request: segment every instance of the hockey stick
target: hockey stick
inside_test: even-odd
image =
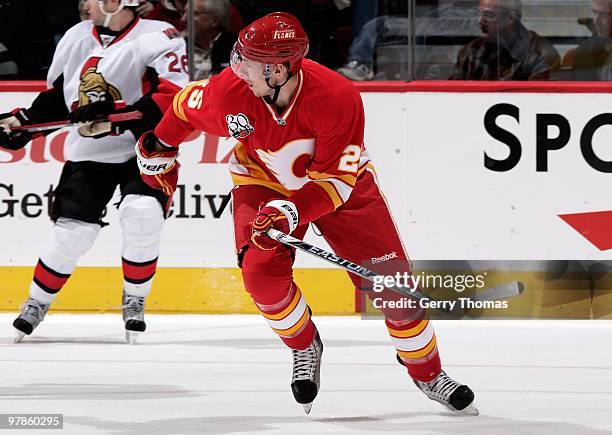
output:
[[[57,121],[45,123],[31,124],[12,128],[10,132],[31,132],[29,133],[41,132],[60,129],[65,127],[78,126],[82,126],[84,123],[72,123],[68,120],[61,121]],[[141,119],[143,115],[141,111],[131,111],[129,112],[111,114],[106,118],[96,120],[91,122],[120,122]]]
[[[273,228],[269,228],[266,233],[267,236],[279,242],[317,257],[370,281],[379,284],[384,283],[384,276],[381,275],[367,268],[324,250],[308,243],[285,234]],[[493,288],[486,290],[469,299],[473,301],[492,301],[502,299],[506,299],[521,294],[524,289],[523,283],[515,281]],[[426,300],[438,302],[440,301],[416,289],[383,285],[388,289],[405,296],[420,300]],[[437,309],[445,313],[450,313],[451,309],[447,308],[445,304],[436,304]]]
[[[470,299],[473,301],[490,301],[501,300],[516,296],[522,294],[524,290],[524,284],[519,281],[512,281],[505,284],[500,285],[496,287],[490,288],[471,297]]]

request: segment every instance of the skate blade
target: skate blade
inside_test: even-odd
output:
[[[126,330],[126,341],[127,343],[132,345],[136,344],[138,338],[141,333],[140,331],[136,331]]]
[[[460,411],[457,411],[463,414],[475,416],[478,416],[479,414],[479,410],[475,407],[474,402],[467,406],[467,407]]]
[[[455,409],[450,406],[444,406],[455,414],[460,415],[465,415],[478,416],[479,414],[479,410],[475,407],[473,402],[465,408],[461,410],[459,410]]]
[[[14,343],[18,343],[22,341],[26,334],[23,332],[15,328],[14,327],[15,332]]]
[[[306,414],[309,414],[312,408],[312,402],[308,404],[302,404],[304,410]]]

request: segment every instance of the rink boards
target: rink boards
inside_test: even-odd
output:
[[[611,260],[612,239],[600,222],[585,220],[583,236],[558,216],[612,210],[608,189],[612,150],[608,145],[611,134],[609,97],[604,89],[555,86],[534,88],[511,87],[491,89],[456,83],[452,88],[414,83],[401,86],[372,88],[362,93],[366,112],[366,145],[410,256],[415,259],[511,260],[516,259],[543,260],[568,259],[588,261]],[[232,185],[225,165],[235,141],[198,134],[181,147],[182,170],[172,215],[164,230],[159,270],[148,309],[163,312],[252,312],[251,301],[243,289],[234,253],[229,194]],[[0,218],[3,248],[0,252],[0,310],[14,310],[24,297],[36,259],[51,227],[47,215],[50,191],[57,181],[62,166],[64,132],[34,141],[27,149],[15,152],[0,150]],[[104,220],[112,224],[105,228],[58,300],[56,308],[66,310],[103,311],[119,305],[120,283],[120,238],[115,207],[110,206]],[[355,294],[344,272],[333,270],[315,259],[297,255],[296,279],[318,313],[347,314],[355,312]],[[552,300],[533,285],[528,315],[571,315],[582,317],[596,305],[610,306],[606,280],[590,295],[563,296],[568,300]],[[0,112],[30,103],[36,93],[0,85],[0,103]],[[308,242],[326,247],[320,237],[310,234]],[[599,309],[597,317],[608,314]]]

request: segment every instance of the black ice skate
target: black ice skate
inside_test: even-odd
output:
[[[130,344],[135,344],[138,335],[146,330],[146,325],[144,321],[144,312],[145,298],[126,294],[124,290],[123,295],[122,303],[123,319],[125,324],[126,334],[126,341]]]
[[[50,306],[50,304],[45,305],[29,297],[26,302],[22,306],[22,310],[19,316],[14,320],[13,325],[16,331],[16,335],[14,341],[17,343],[23,339],[25,335],[30,335],[33,331],[40,323],[44,318]]]
[[[323,345],[317,332],[311,344],[305,350],[292,350],[293,356],[293,370],[291,388],[295,399],[298,403],[302,404],[306,413],[309,414],[312,407],[312,403],[317,396],[320,385],[320,370]]]
[[[474,392],[466,385],[460,384],[452,379],[443,370],[434,380],[428,382],[414,381],[418,388],[430,399],[439,402],[448,409],[456,413],[474,415],[479,415],[478,409],[474,405]]]

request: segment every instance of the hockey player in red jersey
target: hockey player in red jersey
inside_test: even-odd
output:
[[[230,170],[235,186],[232,195],[236,248],[245,286],[270,327],[293,352],[293,376],[291,386],[295,399],[309,412],[319,388],[319,375],[323,346],[304,296],[291,277],[295,252],[266,236],[265,232],[272,227],[298,238],[303,237],[310,223],[314,223],[337,254],[354,262],[368,265],[378,271],[391,272],[394,266],[409,272],[409,263],[390,213],[379,189],[373,168],[364,145],[364,110],[360,96],[353,84],[336,73],[304,57],[308,49],[308,39],[299,22],[287,13],[274,13],[257,20],[242,30],[232,54],[231,67],[207,81],[194,82],[179,93],[155,130],[144,135],[138,142],[137,156],[142,174],[164,176],[173,166],[181,143],[196,129],[219,136],[232,136],[238,140],[230,161]],[[400,361],[419,388],[430,398],[457,412],[475,413],[473,392],[468,387],[453,380],[442,371],[433,327],[422,310],[386,309],[384,318]],[[388,300],[397,299],[398,295],[386,289],[381,295]],[[355,285],[367,289],[358,277],[350,276]],[[394,263],[376,260],[395,256]]]
[[[58,44],[47,78],[48,90],[39,94],[29,108],[19,108],[9,113],[0,114],[0,146],[14,150],[24,147],[32,138],[32,134],[11,130],[18,126],[67,119],[83,126],[69,130],[65,145],[66,163],[54,192],[51,216],[54,224],[51,236],[38,261],[27,299],[18,318],[12,323],[17,331],[17,341],[30,334],[43,319],[55,297],[73,272],[79,259],[93,244],[103,224],[101,215],[119,185],[121,193],[119,218],[122,234],[123,301],[122,306],[127,340],[133,342],[137,334],[145,330],[144,306],[156,269],[160,238],[164,217],[176,184],[176,169],[172,181],[161,184],[154,176],[142,182],[135,160],[134,145],[141,134],[157,124],[176,93],[187,83],[188,78],[183,64],[186,60],[185,45],[177,30],[165,22],[138,19],[135,11],[139,4],[139,0],[87,0],[84,8],[91,18],[70,28]],[[143,114],[140,120],[116,124],[96,121],[116,112],[120,106],[114,103],[122,99],[127,105],[122,111],[139,111]]]

